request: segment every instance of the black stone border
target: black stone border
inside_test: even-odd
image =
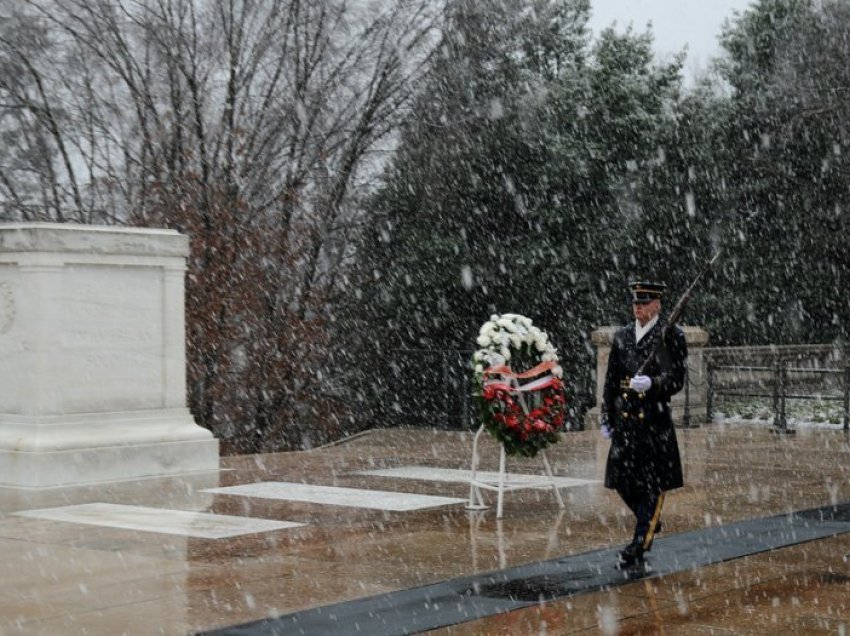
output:
[[[344,635],[394,636],[413,634],[532,606],[540,603],[606,589],[635,581],[698,568],[768,551],[850,532],[850,506],[850,502],[769,517],[753,519],[657,538],[648,559],[651,567],[648,571],[620,571],[615,568],[617,548],[598,550],[477,575],[467,576],[419,587],[313,608],[245,624],[203,632],[203,636]]]

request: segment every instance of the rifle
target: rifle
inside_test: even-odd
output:
[[[635,374],[635,376],[642,375],[646,367],[655,356],[668,338],[671,331],[684,312],[684,310],[697,284],[700,280],[711,268],[722,252],[718,251],[697,276],[679,299],[673,309],[670,313],[662,331],[662,334],[649,356],[643,362]]]

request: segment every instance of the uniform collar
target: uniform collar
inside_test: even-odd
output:
[[[641,326],[639,322],[635,319],[635,342],[638,343],[658,322],[659,317],[657,314],[654,318],[647,322],[645,326]]]

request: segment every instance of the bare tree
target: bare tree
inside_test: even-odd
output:
[[[113,222],[173,227],[190,233],[193,243],[189,280],[190,402],[201,421],[222,436],[235,435],[243,425],[253,431],[254,447],[275,448],[305,441],[320,415],[331,407],[328,370],[333,368],[326,345],[334,296],[354,238],[369,217],[357,202],[381,163],[377,154],[391,144],[393,132],[428,61],[441,8],[429,0],[361,3],[329,0],[23,0],[27,12],[18,17],[41,36],[25,43],[3,30],[0,53],[16,69],[0,73],[0,125],[27,133],[19,147],[31,149],[47,218],[85,222]],[[25,213],[21,172],[8,169],[5,160],[0,165],[0,195]]]

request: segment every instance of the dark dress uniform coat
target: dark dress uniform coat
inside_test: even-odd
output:
[[[621,491],[662,492],[683,486],[682,466],[674,427],[669,406],[670,398],[683,388],[686,375],[687,345],[683,332],[677,327],[669,329],[666,339],[642,373],[652,378],[652,386],[643,396],[627,388],[629,380],[652,353],[664,331],[660,317],[650,331],[637,343],[634,323],[618,330],[615,334],[608,363],[603,396],[603,413],[612,429],[611,444],[606,466],[605,487]]]

